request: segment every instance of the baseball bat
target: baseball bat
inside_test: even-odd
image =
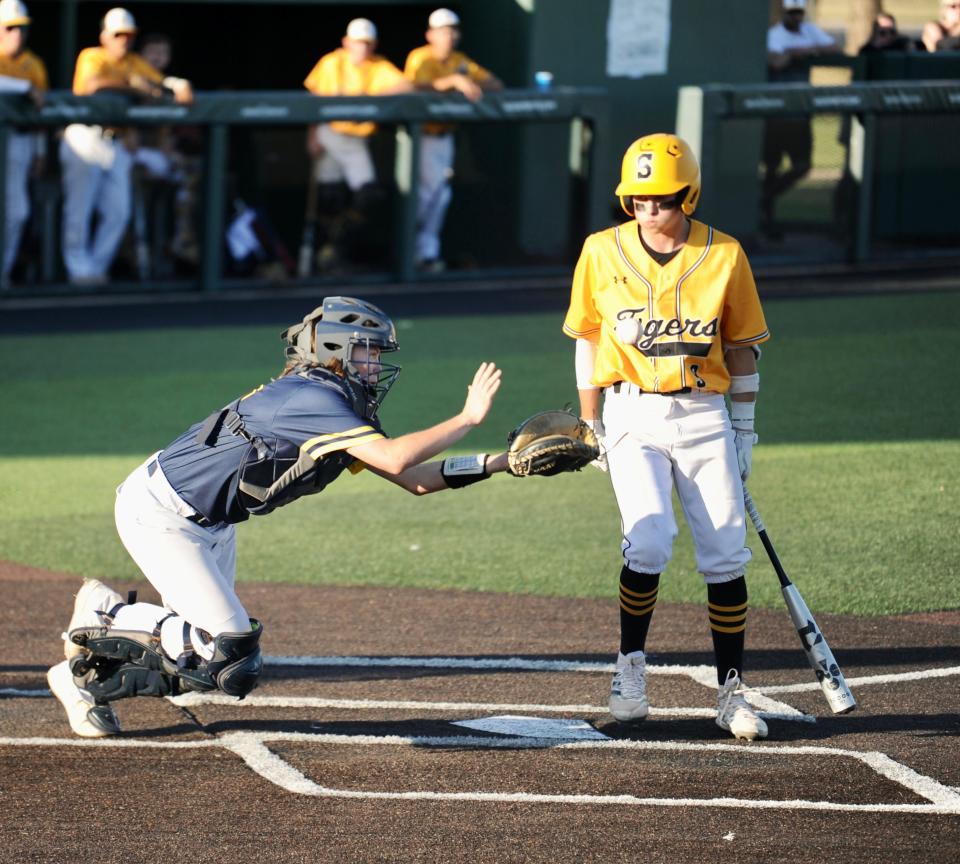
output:
[[[318,186],[316,178],[317,159],[313,158],[310,162],[303,232],[298,257],[297,274],[301,277],[309,277],[313,271],[314,248],[316,237],[318,197]]]
[[[781,563],[749,492],[744,488],[744,500],[745,506],[780,582],[782,593],[791,618],[800,638],[808,661],[815,674],[825,697],[833,713],[844,714],[854,710],[857,703],[836,661],[827,641],[799,591],[789,578]]]

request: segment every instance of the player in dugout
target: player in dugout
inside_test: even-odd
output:
[[[461,411],[434,426],[389,439],[376,414],[401,369],[384,358],[399,347],[393,322],[375,305],[349,297],[326,297],[322,305],[283,332],[286,362],[281,374],[198,422],[135,469],[117,490],[115,513],[118,534],[131,557],[162,598],[162,605],[131,601],[96,580],[85,580],[75,598],[72,616],[64,634],[66,659],[49,670],[47,680],[77,736],[99,738],[121,732],[112,703],[127,697],[173,695],[185,691],[220,691],[240,698],[253,690],[261,671],[261,623],[250,616],[235,592],[236,526],[254,515],[265,515],[304,496],[319,493],[346,471],[353,475],[365,469],[417,495],[465,487],[507,469],[507,453],[453,457],[429,462],[485,420],[501,382],[501,371],[492,363],[482,362],[474,375]]]
[[[64,196],[63,217],[63,259],[71,283],[81,285],[104,284],[129,220],[132,207],[132,150],[136,148],[136,136],[132,130],[96,125],[70,124],[64,131],[60,152]],[[166,77],[132,50],[138,27],[132,14],[124,8],[116,7],[109,10],[101,21],[100,46],[83,49],[77,58],[72,91],[81,96],[108,91],[123,93],[142,99],[163,99],[170,93],[177,102],[186,103],[193,101],[192,86],[185,79]],[[99,217],[91,238],[91,224],[94,210]]]
[[[660,585],[678,530],[673,514],[672,493],[675,489],[694,540],[697,567],[705,580],[718,683],[716,724],[740,739],[766,738],[769,729],[744,696],[742,673],[748,601],[745,573],[751,554],[746,543],[744,485],[751,471],[760,343],[770,338],[749,264],[738,241],[692,218],[701,190],[700,167],[688,143],[674,135],[661,133],[640,137],[625,151],[616,193],[630,221],[587,237],[576,267],[563,332],[576,340],[575,367],[581,417],[596,430],[603,452],[597,466],[609,472],[621,518],[623,565],[619,575],[620,645],[608,708],[617,721],[635,723],[647,718],[645,644]],[[730,394],[729,411],[723,395]]]
[[[427,44],[411,51],[407,58],[404,72],[418,90],[443,92],[456,91],[472,102],[480,101],[485,91],[502,89],[502,82],[493,74],[456,49],[460,40],[460,19],[453,11],[441,7],[429,16],[426,34]],[[440,254],[440,236],[452,195],[450,183],[453,176],[454,142],[452,124],[424,124],[420,152],[415,261],[419,269],[430,272],[442,271],[446,267]]]
[[[18,254],[24,226],[30,214],[29,177],[42,158],[47,138],[42,134],[21,130],[11,130],[8,138],[6,176],[4,254],[0,279],[0,291],[7,287],[10,274]],[[0,92],[24,94],[40,108],[49,85],[47,72],[43,61],[26,47],[29,26],[32,22],[26,6],[19,0],[0,0]]]
[[[326,241],[319,250],[317,261],[321,269],[332,269],[349,256],[369,213],[380,198],[368,140],[377,130],[376,124],[368,121],[337,121],[308,127],[307,150],[313,161],[313,175],[308,182],[320,183],[319,208],[327,221]],[[322,96],[389,95],[412,91],[412,86],[395,65],[376,52],[378,33],[373,22],[364,18],[350,20],[339,48],[321,57],[304,81],[305,88],[312,93]]]

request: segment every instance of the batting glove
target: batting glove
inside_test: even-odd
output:
[[[604,442],[605,432],[601,418],[598,417],[592,420],[584,420],[583,422],[593,430],[597,438],[600,450],[600,454],[597,459],[589,464],[606,473],[608,472],[608,467]]]
[[[731,423],[735,434],[734,440],[741,480],[745,481],[751,475],[752,461],[752,447],[758,440],[758,435],[754,433],[755,402],[747,402],[731,401],[730,408]]]

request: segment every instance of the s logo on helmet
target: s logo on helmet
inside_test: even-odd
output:
[[[637,180],[645,180],[650,178],[653,172],[653,151],[643,151],[637,157]]]

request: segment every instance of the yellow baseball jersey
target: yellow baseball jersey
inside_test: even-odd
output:
[[[108,86],[124,87],[130,84],[132,76],[138,75],[157,83],[162,82],[164,76],[148,62],[134,52],[129,53],[119,61],[111,59],[103,47],[93,47],[82,50],[77,59],[73,82],[73,92],[77,95],[90,95],[93,91],[90,86],[91,82],[97,78],[107,79]]]
[[[0,56],[0,75],[15,78],[28,80],[36,90],[45,91],[49,89],[48,77],[45,65],[41,59],[30,51],[25,49],[16,56]]]
[[[590,235],[585,242],[574,273],[570,304],[562,328],[569,337],[587,339],[597,344],[593,383],[603,388],[620,381],[631,382],[646,391],[665,393],[687,388],[725,393],[729,388],[730,376],[724,361],[724,348],[753,346],[770,338],[747,257],[736,239],[692,219],[688,240],[675,257],[662,267],[642,247],[637,222],[631,222]],[[616,324],[629,318],[639,321],[637,345],[624,344],[617,336]]]
[[[405,76],[416,85],[427,85],[438,79],[454,74],[464,74],[479,85],[493,77],[489,71],[472,60],[462,52],[453,51],[445,61],[433,57],[431,45],[425,45],[410,51],[406,61],[404,71]],[[454,126],[450,124],[424,124],[423,131],[428,134],[441,135],[452,131]]]
[[[323,96],[339,96],[376,95],[390,89],[404,79],[403,74],[397,67],[383,56],[373,55],[358,66],[351,63],[347,50],[340,48],[320,58],[304,81],[304,86],[312,93]],[[336,121],[330,124],[331,128],[342,134],[365,137],[376,132],[376,124],[369,122]]]

